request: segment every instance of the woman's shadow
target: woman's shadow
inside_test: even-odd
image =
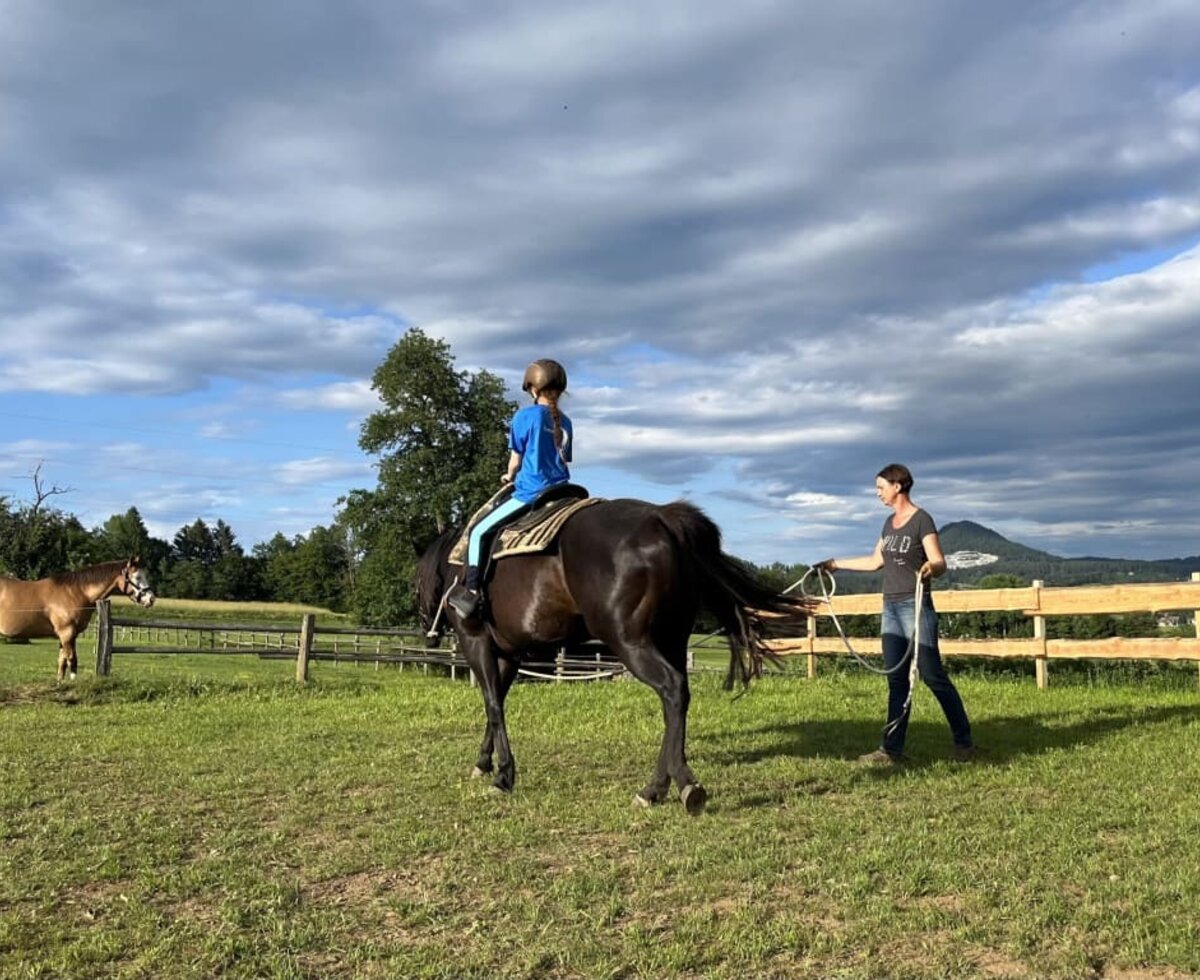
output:
[[[987,765],[1008,764],[1019,758],[1034,756],[1050,751],[1094,744],[1130,726],[1163,723],[1178,720],[1194,721],[1200,714],[1200,705],[1100,708],[1091,710],[1082,718],[1074,711],[1003,717],[988,717],[972,722],[974,740],[979,749],[975,762]],[[704,738],[706,754],[723,764],[747,764],[778,757],[856,760],[858,756],[880,746],[882,724],[857,720],[835,719],[789,721]],[[907,734],[905,764],[906,768],[925,767],[950,759],[950,733],[943,719],[911,721]],[[748,734],[759,744],[749,747],[741,744]],[[883,772],[895,772],[897,767],[884,767]]]

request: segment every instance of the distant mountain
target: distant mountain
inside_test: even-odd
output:
[[[944,553],[971,552],[994,555],[999,558],[1019,561],[1062,560],[1046,552],[1037,550],[1008,540],[996,531],[971,521],[959,521],[946,524],[939,529],[939,537]]]
[[[1188,579],[1192,571],[1200,571],[1200,556],[1159,560],[1133,560],[1094,557],[1065,558],[1011,541],[992,529],[971,521],[956,521],[939,528],[939,538],[951,569],[938,581],[937,588],[972,587],[985,577],[993,575],[1013,575],[1025,582],[1040,580],[1047,585],[1069,585],[1175,581]],[[880,591],[882,578],[879,574],[839,576],[838,588],[846,592],[867,593]]]
[[[950,587],[975,584],[985,576],[999,574],[1015,575],[1027,581],[1039,579],[1050,585],[1104,584],[1120,582],[1157,582],[1187,579],[1192,571],[1200,571],[1200,556],[1160,560],[1135,560],[1094,557],[1066,558],[1010,541],[995,531],[970,521],[946,523],[939,531],[940,542],[952,568],[943,581]],[[963,567],[956,567],[955,556],[964,556]],[[994,556],[994,561],[979,561],[979,556]]]

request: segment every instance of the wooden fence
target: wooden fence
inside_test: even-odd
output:
[[[418,630],[357,627],[329,627],[317,625],[314,614],[304,614],[297,625],[156,620],[113,617],[109,601],[97,602],[96,629],[96,674],[103,677],[111,674],[114,654],[197,655],[254,655],[260,658],[294,660],[296,681],[307,681],[311,662],[393,664],[402,669],[405,665],[434,666],[447,669],[452,679],[464,671],[474,686],[476,679],[450,636],[443,640],[444,650],[426,648],[423,635]],[[602,646],[591,644],[572,650],[560,649],[552,661],[527,664],[520,673],[527,678],[556,681],[610,678],[623,673],[623,668]]]
[[[1036,580],[1030,587],[989,590],[951,590],[936,592],[935,605],[940,613],[1018,612],[1032,619],[1033,637],[978,640],[939,639],[939,648],[944,655],[1033,659],[1038,688],[1047,687],[1049,660],[1079,658],[1200,661],[1200,613],[1196,618],[1196,637],[1072,639],[1047,639],[1046,617],[1200,609],[1200,572],[1196,572],[1190,582],[1048,588]],[[252,654],[265,658],[294,660],[296,680],[306,681],[311,661],[440,666],[456,677],[463,670],[476,682],[453,642],[445,652],[427,649],[417,630],[318,626],[312,614],[305,614],[296,626],[279,625],[156,621],[113,618],[107,600],[97,604],[97,675],[110,674],[113,654]],[[525,677],[555,680],[606,678],[620,675],[623,668],[599,645],[579,651],[560,650],[552,662],[522,668]],[[818,654],[846,654],[841,638],[817,636],[817,619],[829,614],[827,610],[809,618],[806,636],[767,641],[780,656],[807,655],[808,676],[816,676]],[[837,616],[880,614],[882,595],[835,595],[830,606]],[[861,653],[880,655],[878,640],[855,640]]]
[[[988,590],[948,590],[935,593],[934,600],[938,613],[1019,612],[1033,620],[1033,637],[978,640],[939,639],[939,649],[943,655],[1033,659],[1038,688],[1046,688],[1050,659],[1116,659],[1200,661],[1200,612],[1196,613],[1195,637],[1072,639],[1047,639],[1046,617],[1186,610],[1200,610],[1200,572],[1193,572],[1189,582],[1073,587],[1046,587],[1038,580],[1029,587]],[[817,618],[831,613],[824,610],[809,618],[806,636],[768,641],[779,655],[808,655],[808,676],[816,676],[817,654],[846,654],[841,637],[817,636]],[[881,614],[882,595],[876,594],[836,595],[831,602],[832,613],[840,616]],[[878,642],[855,640],[859,652],[880,655]]]

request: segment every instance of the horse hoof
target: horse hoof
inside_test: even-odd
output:
[[[698,783],[687,785],[681,792],[681,800],[688,814],[694,816],[704,811],[707,799],[706,790]]]
[[[633,799],[633,803],[637,806],[641,808],[647,809],[651,808],[654,804],[652,801],[646,798],[639,793]]]
[[[494,784],[489,787],[489,792],[492,796],[501,797],[507,797],[511,791],[500,786]]]
[[[486,771],[478,766],[474,766],[470,774],[472,779],[478,779],[488,774]]]
[[[69,679],[74,682],[77,678],[76,672],[72,672],[69,675]]]

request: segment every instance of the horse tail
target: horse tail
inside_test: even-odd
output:
[[[714,614],[730,639],[731,662],[724,686],[731,690],[736,679],[747,686],[752,677],[760,676],[764,659],[779,664],[780,660],[763,642],[768,630],[783,635],[807,629],[807,619],[814,605],[806,599],[777,592],[757,579],[743,564],[722,550],[720,529],[700,509],[687,502],[677,501],[659,508],[658,517],[676,544],[685,567],[690,567],[702,605]]]

